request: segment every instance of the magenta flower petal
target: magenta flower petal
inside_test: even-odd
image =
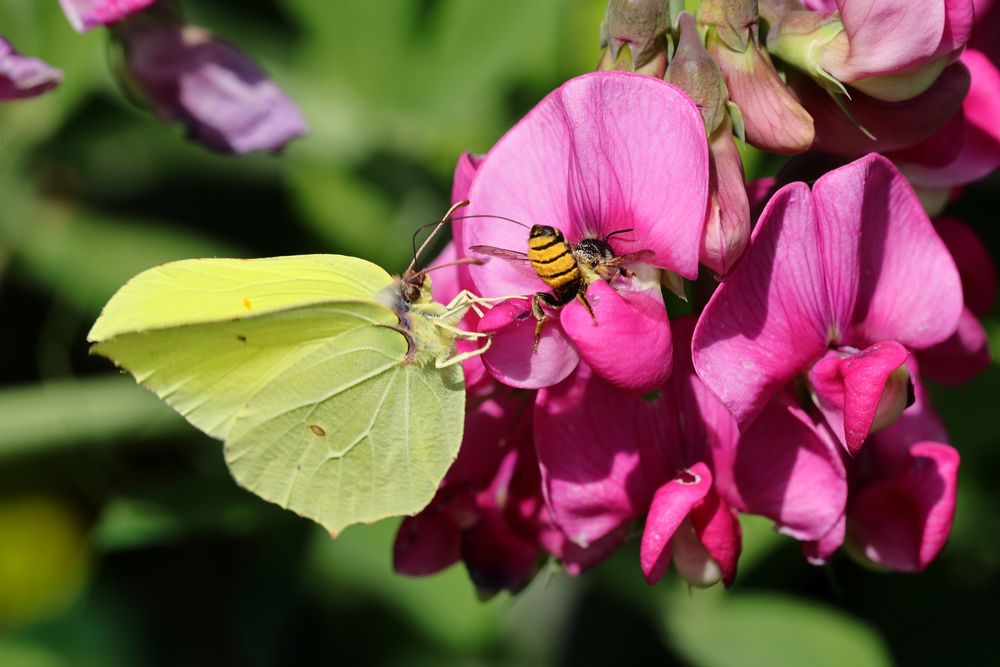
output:
[[[128,74],[156,113],[164,119],[182,123],[194,140],[216,151],[241,154],[256,151],[276,151],[306,131],[306,125],[297,107],[263,71],[243,53],[200,28],[170,24],[150,25],[129,21],[123,30]]]
[[[644,290],[623,290],[620,294],[604,281],[597,281],[588,288],[587,297],[595,314],[593,318],[581,303],[575,301],[562,308],[560,321],[567,336],[572,340],[580,354],[597,375],[623,390],[641,393],[651,391],[661,386],[670,374],[672,363],[672,352],[670,328],[661,293],[658,289]]]
[[[50,66],[40,59],[24,56],[18,53],[6,39],[0,36],[0,101],[12,100],[36,96],[56,87],[62,79],[61,71]]]
[[[534,389],[551,386],[560,382],[570,375],[579,362],[579,354],[570,342],[557,319],[553,318],[545,323],[537,349],[533,351],[536,323],[528,300],[508,300],[497,305],[487,312],[477,327],[480,332],[493,334],[492,346],[482,357],[484,365],[494,378],[506,385],[519,388]]]
[[[397,532],[393,548],[393,569],[398,573],[411,576],[424,576],[432,574],[449,567],[460,559],[460,530],[445,513],[439,511],[432,507],[415,516],[405,517]]]
[[[669,413],[660,401],[648,401],[624,393],[593,375],[588,366],[581,362],[575,374],[561,384],[540,391],[536,400],[534,424],[537,451],[543,480],[543,488],[554,521],[571,541],[582,547],[587,547],[644,512],[655,489],[677,469],[677,461],[661,448],[677,440]]]
[[[970,76],[967,68],[961,63],[955,63],[945,69],[932,85],[918,96],[901,102],[891,102],[875,99],[859,91],[852,91],[851,99],[843,102],[858,123],[847,116],[824,89],[801,74],[789,71],[789,82],[798,95],[803,106],[813,118],[815,129],[815,149],[852,158],[874,151],[886,152],[908,148],[928,139],[948,123],[962,107],[963,101],[970,86]],[[871,136],[859,129],[857,123],[865,128]]]
[[[111,24],[119,21],[131,14],[151,5],[158,0],[59,0],[64,13],[74,29],[79,32],[84,32],[98,26]]]
[[[910,186],[886,159],[874,154],[826,174],[817,181],[811,194],[803,183],[789,184],[772,198],[761,217],[744,260],[713,295],[696,327],[692,355],[699,376],[745,427],[788,382],[818,359],[830,345],[863,346],[881,340],[893,340],[917,350],[947,339],[957,326],[962,308],[960,281],[953,260],[931,225]]]
[[[698,463],[689,469],[680,471],[678,475],[656,490],[647,517],[640,548],[640,565],[648,583],[653,584],[663,576],[670,562],[670,542],[675,532],[688,515],[694,505],[701,501],[709,493],[712,483],[712,475],[705,463]]]
[[[846,516],[842,514],[832,528],[827,533],[817,540],[804,543],[802,548],[805,558],[813,565],[825,565],[831,556],[843,545],[846,534]]]
[[[835,49],[829,49],[822,61],[824,68],[840,81],[851,82],[867,77],[890,74],[922,64],[936,55],[944,37],[946,22],[953,20],[951,31],[964,32],[966,41],[971,28],[973,10],[971,0],[933,0],[928,2],[914,3],[910,0],[836,0],[847,40],[845,52]],[[949,5],[964,4],[969,6],[965,16],[955,11],[953,19],[945,7]]]
[[[451,200],[454,203],[463,200],[468,199],[469,192],[473,180],[484,157],[485,156],[475,154],[468,152],[463,152],[457,161],[453,177]],[[465,213],[460,212],[456,215],[460,216]],[[462,225],[457,225],[456,228],[460,229]]]
[[[927,187],[949,187],[975,181],[995,171],[1000,165],[1000,71],[979,51],[967,50],[960,59],[970,72],[971,80],[969,91],[963,102],[961,113],[956,115],[958,130],[957,137],[946,127],[925,142],[906,150],[899,156],[892,156],[894,160],[905,164],[905,172],[912,182]],[[941,143],[948,140],[952,142],[951,158],[941,162]]]
[[[835,433],[842,437],[849,454],[853,456],[857,454],[871,430],[878,425],[875,420],[890,422],[900,415],[907,406],[907,377],[897,382],[890,382],[890,376],[904,364],[909,355],[905,347],[894,341],[884,341],[844,358],[835,352],[830,352],[811,369],[809,375],[810,384],[816,393],[819,404]]]
[[[943,342],[920,351],[918,355],[920,366],[924,376],[936,382],[947,385],[956,386],[966,383],[990,366],[992,360],[987,333],[974,314],[967,307],[963,312],[955,333]]]
[[[720,277],[725,277],[742,255],[750,237],[750,209],[741,158],[731,131],[718,131],[710,146],[710,206],[704,232],[700,261]]]
[[[735,511],[729,507],[717,492],[712,488],[703,500],[693,507],[690,514],[691,523],[698,538],[710,558],[718,569],[724,586],[728,588],[733,582],[736,575],[738,559],[741,551],[741,530]],[[676,562],[680,563],[682,552],[678,550],[675,557]]]
[[[965,223],[954,218],[943,217],[935,220],[935,229],[955,260],[960,276],[965,304],[976,315],[983,316],[991,311],[996,297],[998,279],[996,270],[990,253],[973,229]]]
[[[471,579],[480,593],[494,594],[506,589],[513,593],[520,592],[532,579],[539,566],[539,547],[515,532],[500,513],[490,511],[477,524],[461,533],[461,555]]]
[[[802,541],[818,540],[831,531],[843,515],[847,498],[846,472],[837,448],[801,409],[784,395],[769,405],[742,436],[738,443],[713,447],[716,475],[716,485],[723,498],[736,509],[772,519],[780,531]]]
[[[548,224],[561,229],[569,242],[576,242],[588,234],[600,236],[625,228],[635,228],[627,237],[635,242],[613,239],[618,254],[647,248],[657,252],[653,264],[694,278],[707,202],[707,142],[701,116],[692,102],[682,93],[660,79],[620,72],[597,72],[572,79],[545,98],[493,147],[482,164],[469,194],[472,204],[466,213],[503,215],[528,224]],[[477,288],[487,296],[530,293],[547,288],[537,278],[525,274],[506,261],[470,270]],[[462,232],[466,246],[481,244],[524,252],[527,244],[527,230],[512,224],[496,220],[468,222]]]
[[[950,532],[955,507],[959,454],[951,447],[937,442],[920,442],[911,447],[906,458],[892,477],[870,483],[852,500],[849,510],[849,537],[869,559],[891,569],[903,571],[922,571],[934,559],[944,545]]]

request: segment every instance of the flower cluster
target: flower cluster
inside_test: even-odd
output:
[[[822,564],[841,548],[857,559],[896,571],[923,571],[947,542],[955,509],[959,458],[929,400],[925,381],[959,385],[990,364],[986,335],[978,320],[993,305],[997,273],[972,228],[951,217],[935,217],[960,187],[1000,167],[1000,75],[989,55],[966,47],[978,27],[971,0],[922,3],[852,0],[791,2],[702,0],[696,15],[670,13],[671,2],[611,0],[602,33],[606,50],[597,72],[572,79],[546,97],[483,156],[463,155],[456,170],[452,201],[471,200],[441,261],[466,257],[487,261],[440,271],[436,286],[444,299],[461,289],[508,299],[468,325],[493,336],[486,354],[466,361],[468,408],[462,451],[433,503],[399,529],[394,556],[398,572],[425,575],[462,560],[481,592],[523,589],[546,556],[555,557],[572,574],[597,563],[641,529],[640,568],[651,584],[672,564],[689,583],[700,586],[733,582],[741,547],[738,512],[767,516],[780,532],[800,542],[807,561]],[[795,156],[776,179],[746,184],[736,139],[743,139],[760,150]],[[690,298],[690,315],[668,318],[664,288]]]

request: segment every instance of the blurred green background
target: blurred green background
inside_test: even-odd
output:
[[[313,525],[237,489],[224,467],[221,449],[104,361],[88,357],[84,336],[106,299],[130,276],[153,265],[182,257],[337,252],[359,255],[398,272],[408,261],[410,232],[447,208],[452,166],[461,150],[483,152],[523,113],[562,80],[594,68],[604,0],[343,0],[191,0],[183,4],[189,18],[216,31],[263,63],[307,115],[312,132],[279,155],[229,158],[211,155],[125,101],[108,69],[116,57],[101,29],[81,36],[71,31],[54,0],[0,0],[0,30],[20,49],[65,70],[65,83],[44,97],[0,107],[0,666],[37,666],[370,664],[375,665],[595,665],[646,660],[662,665],[733,666],[990,664],[999,656],[1000,543],[1000,366],[960,389],[933,391],[963,458],[958,511],[951,543],[925,575],[871,573],[841,555],[826,569],[806,565],[795,543],[773,533],[766,522],[748,519],[739,577],[733,590],[692,590],[672,576],[653,588],[643,583],[635,543],[576,580],[550,567],[521,596],[479,601],[461,566],[419,581],[391,573],[390,548],[396,522],[351,528],[335,542]],[[973,223],[1000,257],[995,211],[1000,209],[1000,180],[970,186],[951,212]],[[1000,352],[1000,319],[987,320],[995,352]]]

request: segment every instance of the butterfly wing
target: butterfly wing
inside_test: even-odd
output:
[[[128,371],[200,429],[214,437],[224,440],[239,410],[257,391],[312,352],[315,347],[343,332],[376,324],[397,325],[398,316],[375,300],[376,293],[392,285],[392,278],[376,265],[354,258],[330,254],[253,260],[213,259],[175,262],[151,269],[130,280],[109,302],[89,334],[93,352],[107,357]]]
[[[400,364],[408,346],[400,333],[384,328],[367,327],[348,331],[324,343],[252,397],[235,422],[226,443],[226,460],[237,482],[254,493],[322,524],[333,535],[349,524],[416,512],[428,505],[458,451],[462,435],[465,394],[460,365],[435,370],[434,364]]]

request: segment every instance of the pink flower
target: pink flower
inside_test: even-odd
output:
[[[151,5],[158,0],[59,0],[63,11],[73,28],[79,32],[84,32],[98,26],[116,23],[131,14]]]
[[[19,99],[39,95],[57,86],[62,78],[62,73],[39,59],[25,56],[18,53],[4,37],[0,36],[0,101]]]
[[[707,207],[708,156],[706,137],[700,114],[687,97],[662,80],[620,72],[598,72],[573,79],[546,97],[489,151],[471,187],[468,215],[486,214],[507,216],[527,224],[549,225],[561,230],[569,244],[627,229],[633,230],[607,239],[617,255],[646,250],[653,252],[650,265],[695,277]],[[494,377],[511,386],[534,388],[554,385],[569,375],[582,357],[597,374],[620,387],[641,392],[659,386],[669,373],[671,356],[670,332],[655,269],[637,266],[632,276],[619,275],[611,284],[596,279],[585,292],[595,316],[576,300],[553,312],[535,352],[533,348],[535,323],[527,300],[513,300],[492,310],[482,321],[479,330],[494,332],[494,344],[483,360]],[[549,290],[527,264],[494,259],[485,266],[468,270],[478,293],[484,296],[531,295]],[[456,225],[461,254],[475,256],[469,246],[484,245],[523,252],[527,249],[528,230],[499,220],[479,220]]]
[[[837,14],[793,12],[783,19],[768,38],[769,48],[775,48],[782,56],[820,79],[835,80],[862,91],[873,98],[891,102],[913,98],[929,88],[944,68],[958,57],[970,37],[975,13],[972,0],[933,0],[915,3],[910,0],[837,0],[833,3],[822,0],[809,3],[811,7],[823,10],[837,9]]]
[[[853,456],[871,431],[892,422],[906,405],[908,378],[904,364],[910,350],[923,350],[948,338],[957,328],[962,310],[961,282],[951,255],[934,230],[910,186],[886,158],[872,154],[822,176],[811,190],[803,183],[792,183],[779,190],[765,208],[743,261],[713,295],[700,318],[693,342],[694,365],[703,381],[724,402],[744,430],[774,397],[795,381],[801,383],[827,418],[829,426]]]
[[[164,120],[182,123],[192,139],[216,151],[241,154],[256,151],[276,151],[306,131],[306,125],[297,107],[265,73],[243,53],[196,26],[175,24],[169,21],[149,20],[143,15],[123,23],[121,34],[124,43],[127,74],[154,112]]]
[[[646,514],[641,550],[641,567],[650,584],[660,579],[672,558],[680,571],[694,585],[709,585],[721,579],[728,586],[734,578],[740,546],[739,527],[733,511],[716,491],[713,482],[711,442],[736,438],[735,425],[725,408],[704,388],[693,373],[688,352],[693,320],[683,319],[672,323],[677,341],[674,351],[674,374],[656,396],[642,397],[623,393],[593,374],[585,363],[579,363],[572,376],[560,384],[540,391],[535,408],[535,434],[544,490],[553,520],[570,542],[585,548],[621,537],[632,521]]]
[[[1000,72],[982,53],[969,49],[963,54],[961,60],[970,73],[970,87],[960,109],[945,126],[928,139],[913,147],[888,155],[900,168],[914,186],[920,188],[947,188],[976,181],[996,170],[1000,163]]]

